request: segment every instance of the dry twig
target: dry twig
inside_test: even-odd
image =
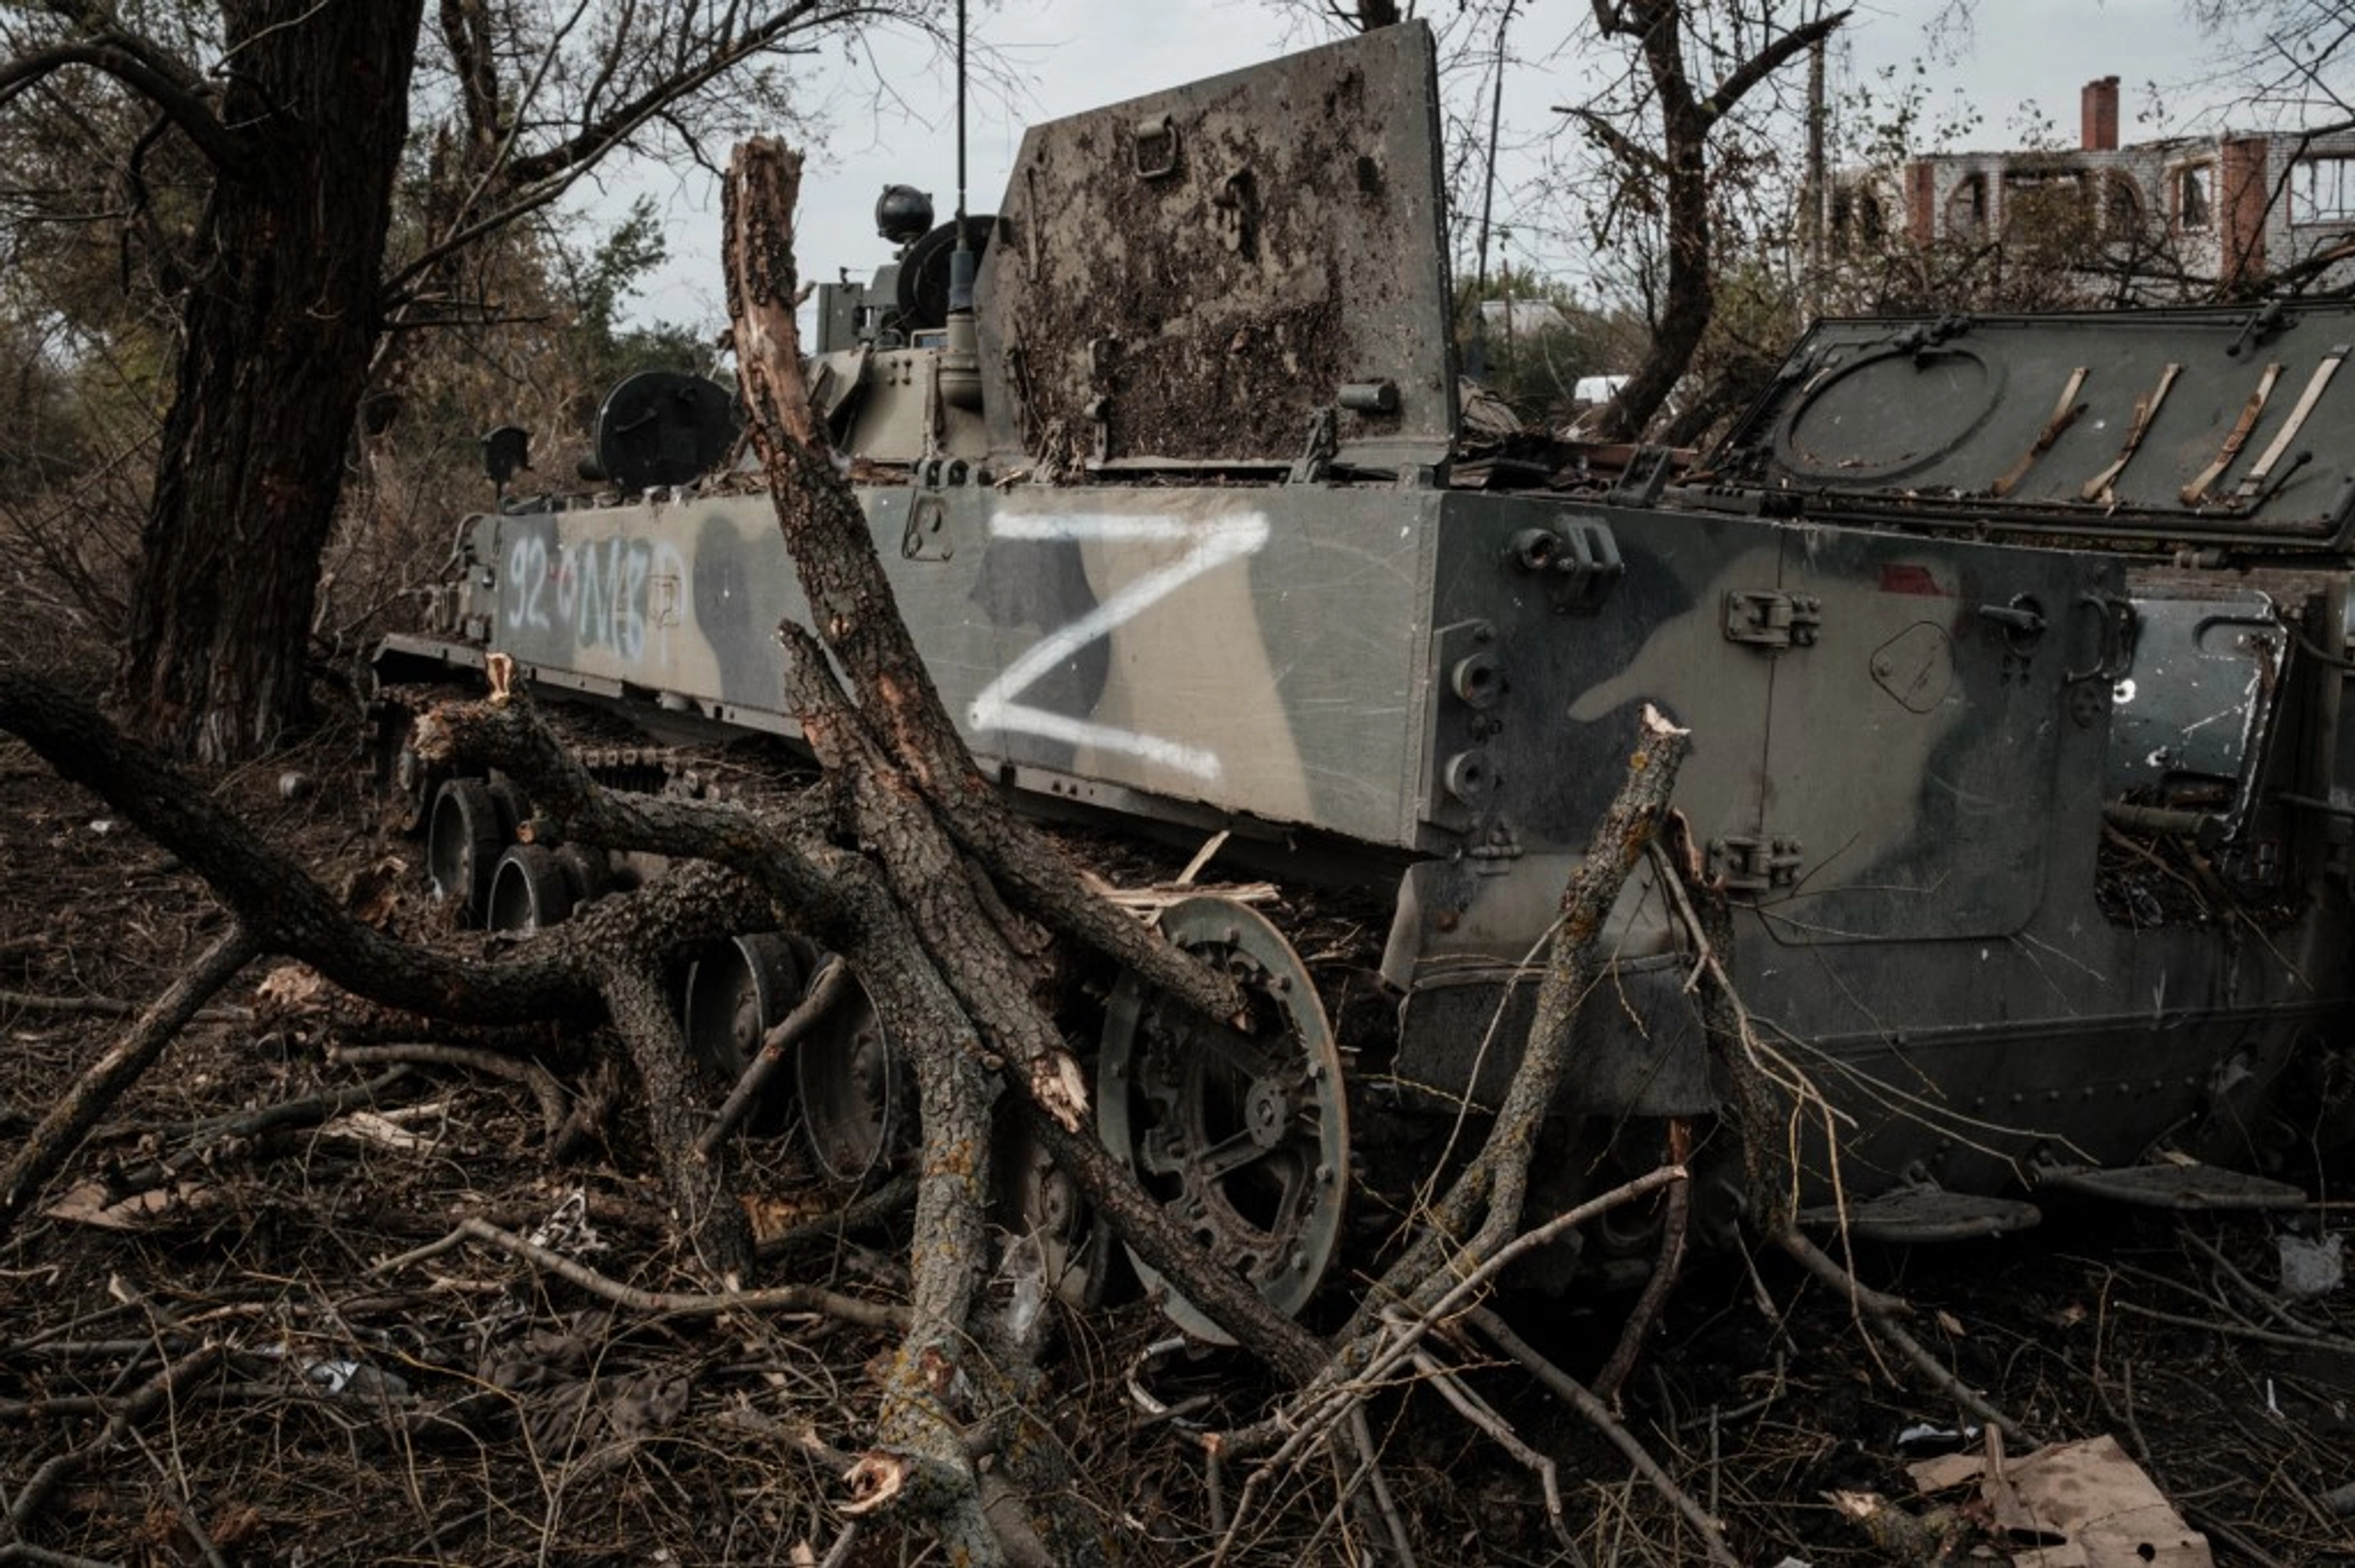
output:
[[[1784,1250],[1838,1289],[1850,1302],[1857,1322],[1889,1344],[1961,1407],[2001,1432],[2025,1452],[2041,1445],[2019,1423],[1951,1372],[1899,1322],[1915,1313],[1910,1302],[1865,1288],[1849,1272],[1794,1229],[1775,1238]]]
[[[108,1110],[140,1079],[205,1003],[262,949],[243,923],[232,925],[139,1019],[130,1031],[96,1061],[24,1140],[0,1174],[0,1237],[4,1237],[38,1199],[41,1187],[57,1173]]]
[[[705,1293],[649,1291],[623,1283],[479,1219],[469,1219],[441,1241],[378,1265],[373,1273],[386,1273],[449,1250],[471,1239],[501,1249],[600,1297],[635,1310],[675,1316],[714,1316],[729,1312],[807,1312],[822,1314],[864,1327],[885,1330],[905,1329],[909,1320],[906,1308],[850,1297],[817,1287],[793,1286]]]
[[[569,1108],[564,1091],[548,1070],[537,1062],[480,1049],[419,1042],[365,1046],[338,1046],[330,1048],[327,1059],[331,1063],[359,1066],[392,1064],[459,1067],[523,1084],[531,1090],[540,1109],[546,1135],[553,1150],[566,1127]]]
[[[210,1343],[165,1366],[115,1410],[103,1429],[86,1444],[52,1455],[26,1482],[8,1510],[8,1523],[20,1537],[30,1520],[40,1513],[56,1486],[83,1465],[105,1453],[142,1421],[175,1398],[185,1385],[210,1372],[226,1355],[226,1345]]]
[[[144,1011],[140,1004],[121,999],[97,996],[53,996],[0,989],[0,1009],[52,1014],[124,1018],[133,1017]],[[189,1015],[188,1023],[241,1024],[252,1022],[253,1013],[243,1007],[201,1007]]]
[[[781,1069],[787,1055],[829,1013],[854,983],[849,966],[839,957],[831,958],[790,1013],[768,1032],[726,1101],[695,1144],[695,1152],[706,1161],[714,1157],[726,1137],[739,1126],[761,1098],[767,1084]]]
[[[1601,1400],[1524,1342],[1488,1308],[1475,1307],[1465,1314],[1466,1321],[1568,1403],[1626,1455],[1637,1473],[1675,1509],[1699,1537],[1709,1562],[1720,1568],[1739,1568],[1739,1563],[1725,1542],[1722,1528],[1655,1460],[1641,1442],[1612,1415]]]
[[[2142,1306],[2136,1303],[2122,1300],[2112,1303],[2116,1310],[2155,1322],[2287,1348],[2303,1349],[2355,1356],[2355,1340],[2324,1335],[2286,1333],[2238,1323],[2217,1322]]]

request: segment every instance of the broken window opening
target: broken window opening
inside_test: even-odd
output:
[[[2338,155],[2301,157],[2292,165],[2291,182],[2291,218],[2294,224],[2331,223],[2355,221],[2355,156]]]
[[[2080,238],[2090,210],[2086,176],[2081,171],[2014,171],[2005,173],[2003,222],[2006,237],[2067,243]]]
[[[2207,160],[2179,166],[2173,171],[2174,203],[2177,229],[2186,232],[2203,232],[2211,228],[2213,222],[2213,163]]]
[[[1843,252],[1879,247],[1886,236],[1886,217],[1879,197],[1867,187],[1840,187],[1833,193],[1830,225],[1837,246]]]
[[[2102,228],[2107,236],[2114,239],[2130,237],[2140,232],[2143,218],[2143,201],[2140,188],[2132,175],[2121,170],[2110,170],[2102,178]]]
[[[1987,183],[1983,174],[1973,173],[1963,177],[1949,194],[1946,203],[1946,228],[1950,236],[1978,238],[1986,232],[1989,218]]]

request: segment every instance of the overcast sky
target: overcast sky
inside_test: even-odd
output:
[[[1859,0],[1833,59],[1834,93],[1931,59],[1939,104],[1968,100],[1982,120],[1972,143],[2010,146],[2040,118],[2065,141],[2075,141],[2081,85],[2107,74],[2122,78],[2121,136],[2130,142],[2182,129],[2217,109],[2211,96],[2176,86],[2196,73],[2203,49],[2178,0],[1977,0],[1971,33],[1951,63],[1932,60],[1926,23],[1945,8],[1934,0]],[[1017,78],[1009,88],[975,89],[969,145],[971,211],[994,212],[1025,125],[1251,64],[1329,37],[1265,0],[979,0],[972,32]],[[889,256],[873,234],[870,211],[883,184],[901,180],[933,192],[943,222],[955,209],[954,86],[948,65],[925,44],[887,36],[866,43],[856,60],[838,49],[810,61],[812,97],[825,128],[804,178],[801,254],[806,276],[831,280],[843,266],[860,278]],[[636,306],[637,315],[718,328],[723,316],[716,194],[703,172],[638,169],[615,183],[615,191],[651,190],[663,204],[672,258]],[[1507,141],[1532,139],[1554,120],[1549,107],[1580,97],[1585,0],[1532,0],[1514,25],[1506,88]],[[1513,266],[1575,281],[1596,264],[1577,236],[1523,224],[1505,241]],[[1534,177],[1533,162],[1500,158],[1500,215],[1514,179]],[[1416,9],[1440,17],[1453,0],[1424,0]],[[1442,90],[1477,92],[1469,78]]]

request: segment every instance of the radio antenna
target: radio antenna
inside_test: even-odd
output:
[[[975,271],[968,231],[967,77],[967,0],[958,0],[955,64],[956,83],[957,152],[956,244],[952,257],[949,309],[971,309]]]
[[[979,412],[982,398],[974,305],[979,259],[971,239],[967,204],[967,0],[958,0],[956,48],[957,186],[954,246],[949,256],[949,283],[945,339],[936,372],[941,396],[950,406]]]

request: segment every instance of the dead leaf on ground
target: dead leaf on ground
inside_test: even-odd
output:
[[[387,928],[398,905],[403,888],[409,880],[411,869],[408,862],[397,855],[387,855],[349,876],[341,888],[342,901],[357,921],[380,931]]]
[[[424,1136],[409,1131],[390,1116],[371,1111],[362,1110],[350,1113],[328,1123],[321,1128],[320,1136],[359,1141],[396,1151],[410,1152],[429,1150],[440,1141],[439,1138]]]
[[[255,1007],[258,1014],[264,1017],[301,1016],[323,1011],[328,986],[324,978],[305,965],[291,962],[273,968],[255,989]]]
[[[179,1185],[152,1190],[116,1199],[102,1182],[87,1181],[68,1189],[42,1211],[47,1217],[67,1222],[121,1231],[145,1230],[169,1219],[190,1212],[209,1204],[216,1195],[210,1187]]]
[[[1908,1473],[1925,1493],[1978,1481],[1997,1530],[2028,1545],[2011,1553],[2016,1568],[2213,1568],[2206,1538],[2189,1528],[2158,1488],[2111,1436],[2049,1447],[2026,1457],[2005,1459],[2000,1477],[1990,1476],[1984,1453],[1945,1456],[1908,1466]]]

